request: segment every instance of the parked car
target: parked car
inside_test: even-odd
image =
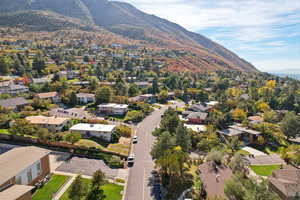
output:
[[[132,141],[133,143],[137,143],[138,141],[138,136],[134,136]]]
[[[128,157],[127,161],[128,163],[128,165],[133,165],[134,163],[134,154],[130,154]]]

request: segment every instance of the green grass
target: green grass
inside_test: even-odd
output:
[[[11,134],[8,129],[0,129],[0,134],[6,134],[10,135]]]
[[[281,167],[281,165],[251,165],[250,167],[257,175],[264,176],[270,176],[274,170],[280,169]]]
[[[251,154],[247,151],[240,149],[237,153],[241,154],[239,155],[243,155],[246,156]]]
[[[50,200],[52,199],[52,195],[56,193],[63,184],[67,181],[69,177],[68,176],[58,175],[53,175],[48,183],[41,188],[37,190],[37,192],[33,195],[32,200]]]
[[[71,200],[68,195],[69,195],[69,193],[71,189],[71,187],[69,187],[65,193],[64,193],[60,199],[61,200]],[[82,179],[84,183],[84,184],[89,186],[91,182],[91,180],[90,179],[82,178]]]
[[[96,142],[92,140],[84,139],[80,139],[79,141],[74,144],[76,145],[85,147],[90,148],[94,147],[95,148],[103,149],[105,148]]]
[[[110,183],[106,184],[101,188],[104,190],[104,193],[106,196],[105,200],[121,200],[122,198],[122,196],[121,191],[123,190],[123,186],[118,185]]]
[[[118,144],[111,144],[107,147],[107,151],[108,150],[112,152],[115,152],[123,155],[128,156],[130,151],[130,144],[128,145],[124,144],[120,144],[116,143]]]
[[[117,185],[112,183],[108,183],[101,187],[104,191],[104,193],[106,196],[105,200],[121,200],[122,198],[122,196],[121,191],[123,190],[123,186]],[[63,195],[60,199],[61,200],[72,200],[68,197],[70,190],[71,187],[68,188],[68,189]],[[88,179],[83,178],[83,181],[85,185],[90,185],[91,181],[92,180]]]

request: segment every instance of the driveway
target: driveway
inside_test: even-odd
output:
[[[286,164],[284,160],[280,158],[280,156],[276,154],[272,154],[270,155],[262,155],[258,156],[250,157],[247,158],[251,166],[252,165],[284,165]]]
[[[92,159],[77,157],[72,157],[72,158],[63,162],[56,170],[57,171],[65,172],[69,173],[80,174],[88,176],[92,176],[97,170],[101,170],[106,176],[108,178],[112,179],[118,176],[119,170],[120,169],[112,169],[107,166],[102,160]]]
[[[246,151],[255,156],[258,156],[267,155],[267,154],[263,152],[258,150],[251,147],[245,146],[247,147],[243,147],[242,150]]]
[[[61,152],[53,152],[55,151],[51,152],[49,156],[50,164],[50,168],[51,172],[53,172],[68,159],[70,155],[69,153]]]

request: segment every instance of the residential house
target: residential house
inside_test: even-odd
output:
[[[78,71],[68,70],[66,71],[62,71],[58,72],[59,77],[62,78],[66,77],[68,80],[78,78],[80,73]]]
[[[0,90],[0,94],[8,94],[14,96],[20,94],[29,92],[29,88],[27,86],[14,84],[12,83],[9,84],[9,85],[5,87],[1,87]]]
[[[141,89],[146,88],[149,86],[151,86],[151,83],[147,82],[142,81],[144,82],[134,82],[134,85],[135,83],[138,87],[139,88]]]
[[[84,104],[91,103],[95,102],[95,94],[85,93],[78,93],[77,95],[76,93],[77,102],[80,104]]]
[[[21,185],[16,184],[9,187],[3,191],[0,191],[0,199],[3,200],[32,200],[32,192],[31,192],[34,188],[33,186]]]
[[[80,108],[74,108],[66,109],[60,108],[56,108],[51,110],[50,109],[49,114],[52,116],[63,118],[80,119],[94,119],[94,117],[86,111],[84,109]]]
[[[12,110],[18,111],[22,108],[27,105],[29,105],[29,103],[25,98],[21,97],[16,97],[18,98],[12,98],[1,100],[0,101],[0,106],[1,106],[8,109],[14,109]]]
[[[271,190],[278,194],[279,197],[283,200],[292,200],[300,197],[300,169],[292,168],[289,168],[285,169],[281,169],[275,170],[272,172],[272,176],[268,178],[269,182],[269,186]]]
[[[111,136],[115,129],[116,125],[97,124],[90,124],[84,123],[80,123],[71,127],[70,130],[73,131],[80,132],[83,136],[88,137],[96,137],[109,141],[111,140]]]
[[[240,99],[243,100],[247,100],[251,97],[247,94],[242,94],[241,96],[240,94]]]
[[[37,125],[43,128],[47,128],[49,131],[54,132],[61,132],[71,124],[71,122],[69,118],[54,117],[38,116],[30,116],[25,118],[27,120],[32,124],[33,124]]]
[[[213,163],[215,162],[206,162],[198,167],[199,175],[204,186],[204,190],[206,191],[208,199],[209,198],[213,198],[217,197],[226,198],[224,191],[225,182],[231,178],[233,174],[231,169],[229,167],[222,165],[221,167]]]
[[[258,139],[258,138],[261,134],[261,132],[245,128],[239,125],[234,125],[230,126],[228,127],[230,128],[219,131],[217,132],[222,136],[226,138],[224,139],[233,138],[235,137],[241,140],[246,144],[250,144],[257,143]]]
[[[191,124],[184,124],[184,128],[185,127],[188,129],[190,129],[195,132],[202,133],[200,132],[205,132],[207,129],[205,125],[201,125]]]
[[[144,95],[140,95],[133,97],[131,97],[127,100],[131,103],[144,102],[151,103],[155,102],[155,96],[152,94],[142,94]]]
[[[42,78],[32,78],[32,83],[39,85],[43,85],[44,84],[52,82],[51,81],[51,79],[46,77]]]
[[[213,107],[219,104],[219,102],[217,101],[210,101],[205,104],[208,106]]]
[[[46,176],[50,174],[50,168],[49,155],[50,151],[36,147],[32,146],[26,147],[18,147],[0,155],[0,164],[1,168],[0,173],[0,199],[7,200],[31,200],[31,191],[34,185],[43,180]]]
[[[77,82],[72,82],[72,85],[82,86],[86,86],[90,85],[90,82],[88,81],[75,81]]]
[[[109,104],[104,104],[98,105],[98,111],[103,114],[114,115],[125,115],[127,113],[128,109],[128,105],[124,104],[119,104],[111,103],[107,103]]]
[[[262,117],[260,116],[249,116],[248,119],[251,124],[259,124],[263,122],[264,121]]]
[[[58,103],[62,100],[61,99],[58,93],[56,92],[47,92],[45,93],[40,93],[36,95],[37,97],[38,98],[44,100],[50,100],[54,103]]]
[[[197,103],[199,104],[192,104],[189,108],[189,110],[196,112],[209,112],[212,108],[213,107],[205,104]]]
[[[208,113],[202,112],[193,112],[191,113],[186,117],[190,123],[199,124],[205,123],[207,119]]]

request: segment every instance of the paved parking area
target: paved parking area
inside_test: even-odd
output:
[[[55,151],[51,152],[49,156],[51,172],[55,171],[58,167],[64,163],[64,161],[65,161],[69,158],[70,154],[69,153],[61,152],[53,152]]]
[[[251,166],[252,165],[284,165],[286,164],[284,160],[280,158],[280,156],[276,154],[270,154],[272,155],[267,155],[255,156],[250,158],[246,158],[249,160]]]
[[[112,169],[107,166],[106,165],[102,160],[91,159],[85,158],[76,157],[72,157],[72,158],[63,162],[56,170],[57,171],[67,172],[70,173],[86,175],[88,176],[92,176],[94,172],[100,169],[105,174],[107,178],[111,178],[112,179],[118,176],[118,169]]]
[[[16,147],[17,147],[19,146],[13,145],[8,144],[0,143],[0,154],[2,154]]]

